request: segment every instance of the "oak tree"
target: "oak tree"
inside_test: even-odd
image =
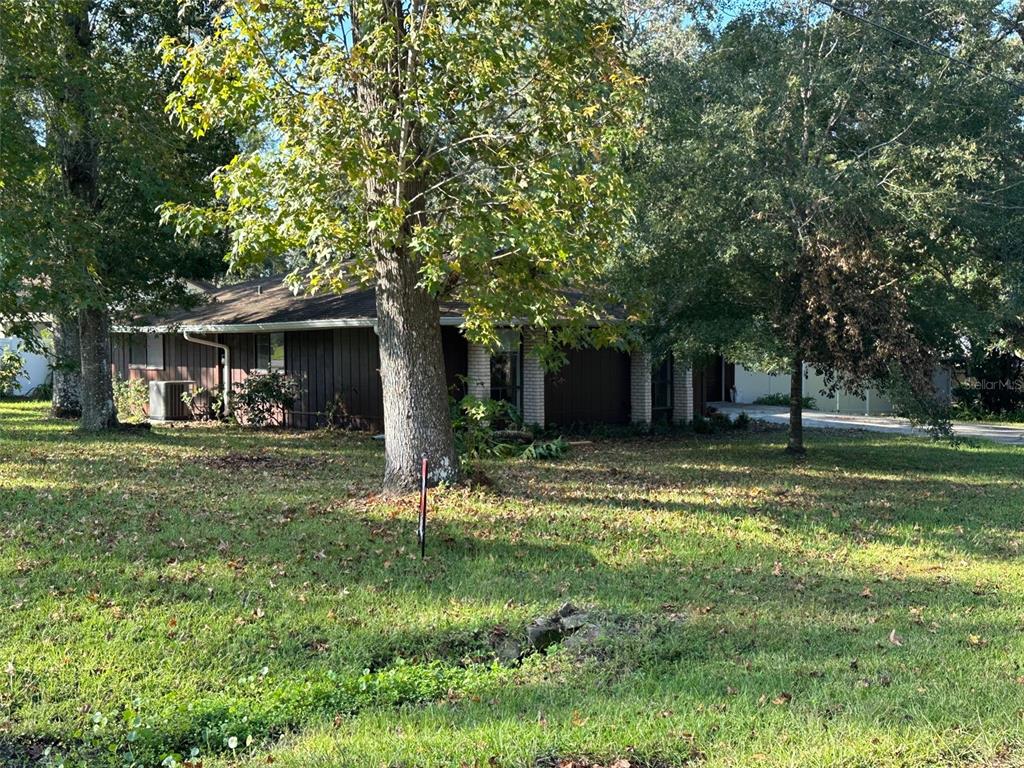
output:
[[[579,330],[599,309],[589,298],[628,221],[629,201],[618,158],[636,133],[637,81],[625,64],[617,18],[611,7],[579,0],[229,0],[211,35],[165,42],[166,59],[181,64],[180,86],[169,107],[196,136],[220,125],[250,135],[248,146],[215,174],[218,207],[169,206],[167,212],[186,233],[212,226],[229,230],[235,264],[285,257],[296,287],[328,292],[358,283],[375,285],[386,440],[385,487],[399,489],[413,484],[422,455],[429,460],[431,483],[455,480],[458,470],[447,404],[439,324],[439,300],[462,301],[469,338],[493,342],[495,325],[515,321],[539,329],[547,342]]]
[[[63,374],[76,363],[80,371],[81,426],[99,430],[117,423],[111,390],[110,321],[180,302],[185,296],[180,277],[206,275],[219,268],[224,245],[211,239],[176,240],[174,229],[161,223],[157,208],[164,202],[208,199],[213,192],[207,175],[227,157],[232,143],[222,135],[201,145],[168,121],[163,107],[173,86],[174,70],[164,67],[156,46],[165,35],[200,31],[209,24],[213,3],[191,3],[180,8],[175,0],[0,0],[0,217],[0,317],[30,334],[41,317],[57,323],[58,368],[55,409],[73,408]],[[65,359],[76,348],[77,362]]]
[[[870,384],[909,392],[922,404],[930,398],[933,365],[965,336],[987,327],[1003,297],[1006,268],[1019,261],[1020,191],[1024,179],[1020,87],[1012,77],[1022,52],[993,23],[998,3],[921,2],[827,3],[802,0],[784,3],[720,3],[712,15],[698,15],[670,45],[646,50],[655,128],[635,175],[642,190],[640,230],[647,247],[628,254],[623,269],[637,296],[649,304],[652,335],[662,347],[688,354],[723,351],[740,362],[772,361],[791,370],[790,451],[802,452],[802,367],[806,363],[828,373],[830,383],[857,389]]]

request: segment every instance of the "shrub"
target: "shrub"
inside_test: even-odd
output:
[[[192,418],[196,420],[205,421],[219,418],[223,409],[223,392],[220,388],[210,389],[201,386],[182,392],[181,400],[189,410]]]
[[[511,455],[515,449],[509,427],[521,428],[521,417],[515,407],[505,401],[495,400],[482,400],[468,395],[458,400],[452,399],[450,403],[450,411],[457,452],[465,458],[475,459],[487,456]]]
[[[753,404],[758,405],[783,406],[788,407],[790,403],[790,398],[788,394],[782,393],[773,393],[771,394],[759,397],[753,401]],[[814,397],[808,396],[802,397],[802,406],[806,409],[816,409],[816,401]]]
[[[22,377],[25,371],[24,363],[20,354],[15,349],[6,349],[0,357],[0,396],[9,396],[13,394],[18,385],[18,379]]]
[[[245,381],[235,385],[233,389],[233,402],[236,413],[248,424],[255,426],[264,426],[270,424],[280,424],[284,410],[291,408],[301,392],[296,378],[280,370],[261,371],[252,370]]]
[[[124,380],[114,375],[112,383],[114,401],[120,420],[140,422],[145,420],[149,394],[148,382],[143,379],[134,379]]]
[[[523,458],[542,460],[561,458],[568,452],[569,445],[561,436],[555,439],[547,441],[536,441],[525,448],[521,454]]]

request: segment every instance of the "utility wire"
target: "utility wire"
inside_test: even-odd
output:
[[[987,71],[972,63],[929,45],[899,31],[836,5],[828,0],[813,0],[817,3],[858,22],[872,27],[913,45],[928,53],[942,57],[957,65],[974,71],[986,78],[993,78],[1019,91],[1024,93],[1024,83],[1013,81],[1000,75]]]

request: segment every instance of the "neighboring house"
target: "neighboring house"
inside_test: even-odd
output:
[[[18,384],[13,394],[18,395],[27,395],[38,387],[46,383],[50,370],[48,359],[42,355],[26,351],[22,339],[15,337],[4,336],[0,331],[0,355],[9,350],[14,350],[21,356],[25,371],[23,376],[19,378]]]
[[[831,398],[820,394],[826,387],[823,375],[817,374],[812,367],[804,365],[804,395],[814,398],[817,409],[851,414],[880,415],[892,414],[894,408],[892,402],[876,389],[867,389],[862,397],[841,388]],[[782,394],[788,396],[790,387],[789,373],[775,374],[748,369],[736,363],[734,373],[735,401],[739,403],[752,403],[759,398],[775,394]]]
[[[279,278],[267,278],[207,291],[207,301],[196,308],[145,321],[138,326],[114,328],[112,364],[116,376],[160,381],[187,381],[211,390],[242,382],[252,370],[282,369],[298,379],[303,394],[284,419],[287,425],[306,428],[326,425],[329,413],[339,413],[339,404],[352,423],[379,428],[384,420],[376,329],[376,305],[372,289],[356,289],[334,295],[294,296]],[[456,304],[441,305],[442,340],[447,380],[453,393],[506,400],[518,406],[527,424],[563,426],[603,423],[622,424],[670,420],[681,423],[692,420],[694,392],[690,368],[668,361],[653,369],[649,353],[587,348],[567,349],[568,363],[553,373],[544,372],[534,351],[530,328],[502,330],[500,348],[494,352],[467,341],[460,329],[463,319]]]

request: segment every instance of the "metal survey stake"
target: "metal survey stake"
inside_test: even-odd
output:
[[[420,503],[418,533],[418,539],[420,547],[421,559],[425,557],[426,528],[427,518],[427,470],[428,464],[427,459],[424,455],[422,458]]]

